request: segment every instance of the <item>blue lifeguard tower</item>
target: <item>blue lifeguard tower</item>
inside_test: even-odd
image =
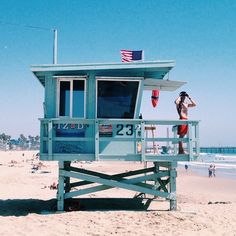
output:
[[[59,161],[59,177],[58,182],[57,205],[58,210],[64,210],[64,200],[90,193],[117,187],[141,193],[160,197],[170,200],[170,210],[176,209],[176,169],[178,161],[190,161],[199,155],[199,134],[198,121],[188,120],[150,120],[140,119],[140,107],[144,90],[174,91],[182,86],[185,82],[166,80],[165,76],[174,66],[174,61],[156,61],[152,62],[111,63],[101,64],[91,64],[69,65],[62,64],[44,65],[32,65],[31,70],[45,88],[44,111],[44,118],[40,118],[40,160]],[[111,175],[97,172],[73,166],[73,161],[102,161],[152,162],[153,166],[148,168],[144,167],[138,170]],[[181,124],[188,124],[189,130],[186,138],[178,139],[177,126]],[[179,141],[183,141],[188,154],[184,155],[178,155],[177,148]],[[169,132],[160,132],[168,127]],[[72,187],[82,188],[72,191]],[[72,183],[71,178],[79,180]],[[147,135],[150,130],[152,135]],[[117,162],[113,167],[116,168]],[[169,145],[160,145],[164,143]]]

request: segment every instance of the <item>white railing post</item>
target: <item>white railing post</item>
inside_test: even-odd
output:
[[[192,133],[193,125],[192,123],[188,123],[188,145],[187,143],[188,147],[189,159],[192,160],[193,160],[193,140]]]
[[[200,142],[199,137],[199,124],[198,122],[195,126],[195,133],[196,147],[196,155],[198,156],[200,153],[200,145],[199,140]]]
[[[174,134],[174,138],[177,139],[177,132],[178,126],[174,126],[173,125],[172,130]],[[174,142],[174,155],[177,155],[177,142]]]
[[[45,125],[41,120],[40,123],[40,151],[41,155],[43,152],[43,148],[44,140],[43,142],[44,138],[44,125]]]
[[[52,160],[53,146],[53,124],[51,119],[48,123],[48,155],[50,160]]]
[[[142,162],[145,161],[146,144],[145,141],[145,124],[142,120],[141,125],[141,160]]]
[[[95,129],[94,127],[95,133],[95,160],[98,161],[99,159],[99,123],[97,119],[95,122]]]

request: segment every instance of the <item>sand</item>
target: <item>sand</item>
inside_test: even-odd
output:
[[[234,180],[219,178],[208,178],[206,169],[206,176],[199,176],[189,170],[187,172],[182,169],[178,169],[177,188],[177,195],[178,207],[177,211],[168,211],[169,203],[161,199],[154,200],[146,211],[139,202],[134,202],[132,199],[135,193],[125,190],[115,188],[98,193],[85,196],[81,201],[80,210],[59,213],[55,211],[55,204],[56,190],[49,189],[51,185],[57,182],[57,162],[43,162],[36,159],[36,152],[30,151],[25,152],[19,151],[12,152],[0,152],[0,235],[97,235],[193,235],[236,235],[236,181]],[[79,166],[92,169],[111,174],[121,171],[121,172],[142,167],[143,165],[139,163],[97,163],[75,163]],[[105,198],[105,200],[97,199],[95,198]]]

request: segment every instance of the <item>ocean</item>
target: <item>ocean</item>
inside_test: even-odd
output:
[[[211,164],[214,164],[216,168],[216,177],[218,176],[220,177],[234,179],[236,180],[236,154],[215,154],[201,153],[198,159],[194,161],[188,162],[179,162],[178,165],[184,167],[185,163],[186,164],[188,165],[188,169],[193,171],[194,172],[203,176],[207,176],[208,178],[208,169]]]

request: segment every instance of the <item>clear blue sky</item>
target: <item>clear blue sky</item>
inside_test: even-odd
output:
[[[235,100],[236,78],[236,1],[232,0],[181,0],[177,1],[159,0],[72,0],[68,1],[56,0],[26,0],[22,1],[10,0],[1,0],[0,9],[0,66],[1,70],[0,79],[0,90],[1,94],[0,105],[0,131],[16,137],[21,133],[34,135],[39,134],[39,123],[38,118],[43,116],[43,100],[44,92],[43,88],[30,71],[30,64],[45,64],[52,63],[52,51],[53,35],[51,31],[47,31],[8,25],[3,23],[15,23],[25,25],[31,25],[58,29],[58,63],[120,62],[119,49],[144,49],[146,61],[159,60],[176,60],[176,65],[170,74],[170,79],[186,81],[187,85],[175,92],[161,92],[159,107],[153,110],[150,101],[150,94],[145,94],[143,106],[144,118],[159,119],[178,119],[173,101],[181,90],[186,90],[197,103],[197,107],[190,110],[190,119],[201,120],[200,131],[202,145],[236,145],[236,129],[234,120],[236,116]]]

